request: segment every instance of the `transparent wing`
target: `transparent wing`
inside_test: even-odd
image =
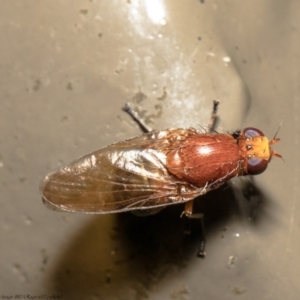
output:
[[[49,207],[56,210],[91,213],[107,213],[141,209],[148,209],[188,201],[203,193],[203,189],[197,188],[169,173],[165,164],[165,153],[161,150],[164,146],[162,131],[159,137],[156,133],[151,133],[109,146],[89,154],[62,168],[57,172],[47,175],[42,182],[40,187],[44,203]],[[156,145],[158,140],[160,146]]]

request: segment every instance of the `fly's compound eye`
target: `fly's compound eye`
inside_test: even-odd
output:
[[[247,174],[252,175],[256,175],[261,173],[265,171],[268,165],[269,161],[269,160],[264,157],[260,157],[261,152],[260,151],[256,152],[256,149],[260,149],[262,142],[265,138],[265,136],[263,132],[256,128],[250,127],[243,129],[242,135],[246,138],[247,142],[246,148],[248,153],[252,153],[247,157]]]
[[[248,139],[252,139],[250,138],[260,136],[265,136],[263,132],[256,128],[250,127],[246,128],[242,131],[243,135]]]
[[[265,171],[268,165],[269,161],[265,159],[254,157],[248,157],[247,162],[247,174],[252,175],[257,175]]]

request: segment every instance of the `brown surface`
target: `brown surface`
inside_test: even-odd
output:
[[[1,228],[0,277],[1,295],[63,295],[61,299],[179,299],[234,299],[239,296],[245,299],[298,299],[300,268],[299,184],[300,40],[300,5],[298,1],[154,1],[3,1],[0,12],[1,20],[0,82],[1,116],[0,120]],[[136,105],[149,124],[157,129],[206,125],[209,119],[213,99],[220,99],[220,130],[231,130],[251,126],[261,129],[271,139],[284,118],[279,135],[283,140],[274,147],[286,160],[273,159],[267,171],[251,180],[235,180],[230,188],[213,192],[197,201],[198,209],[205,213],[207,233],[207,257],[203,260],[196,258],[197,236],[186,237],[182,234],[184,225],[179,217],[183,207],[173,207],[149,218],[139,218],[125,214],[98,216],[58,213],[45,209],[38,192],[39,182],[48,172],[97,148],[139,134],[139,127],[120,109],[128,99]],[[149,2],[162,5],[153,14]]]

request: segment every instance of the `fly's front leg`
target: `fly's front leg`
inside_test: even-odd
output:
[[[146,125],[146,124],[142,118],[138,115],[137,111],[133,110],[130,105],[129,103],[126,103],[124,107],[123,106],[123,110],[131,116],[138,124],[141,128],[143,132],[147,133],[152,131],[152,128]]]
[[[184,210],[181,214],[187,217],[189,222],[187,222],[185,231],[186,235],[191,233],[191,222],[190,222],[192,219],[196,219],[200,220],[200,226],[199,230],[200,244],[199,249],[197,255],[202,258],[204,258],[206,254],[205,253],[205,249],[206,241],[205,237],[204,220],[204,214],[200,213],[193,213],[193,206],[194,200],[191,200],[187,202],[186,201]]]

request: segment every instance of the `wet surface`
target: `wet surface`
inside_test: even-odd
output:
[[[95,1],[7,2],[2,4],[1,15],[0,89],[1,101],[0,135],[1,263],[0,281],[2,295],[54,296],[61,299],[200,299],[232,299],[238,296],[248,299],[298,299],[300,262],[298,251],[300,244],[299,222],[297,216],[299,209],[299,152],[300,72],[299,5],[297,1],[254,1],[250,3],[231,1],[105,1]],[[250,126],[261,129],[271,140],[284,119],[278,136],[283,140],[273,147],[285,160],[273,159],[264,173],[251,179],[236,179],[228,186],[197,199],[195,210],[204,213],[207,244],[205,260],[196,257],[199,241],[197,222],[193,224],[193,234],[184,235],[185,220],[180,217],[183,206],[172,206],[153,216],[141,218],[128,214],[95,216],[52,212],[44,207],[38,190],[40,181],[47,173],[97,148],[140,134],[140,129],[121,109],[129,100],[150,127],[157,129],[176,127],[200,127],[208,125],[213,99],[220,99],[218,130],[235,130]]]

